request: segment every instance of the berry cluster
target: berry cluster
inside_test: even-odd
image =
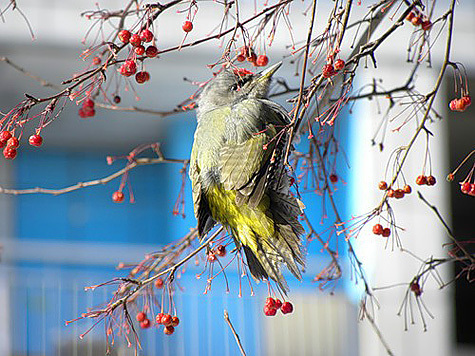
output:
[[[0,148],[4,148],[3,150],[3,154],[6,159],[13,160],[17,155],[17,150],[19,146],[19,138],[15,137],[11,132],[7,130],[2,130],[4,131],[0,131]],[[43,142],[42,135],[41,137],[38,131],[37,134],[31,135],[29,138],[29,144],[36,147],[40,147]]]
[[[419,175],[416,179],[416,184],[419,185],[425,185],[432,186],[436,184],[436,179],[435,177],[431,175],[427,176],[423,175]]]
[[[134,34],[127,30],[121,30],[118,35],[119,40],[125,44],[130,44],[132,47],[128,58],[120,67],[118,71],[121,75],[128,77],[135,74],[135,79],[137,83],[142,84],[150,80],[150,74],[145,71],[141,71],[137,72],[136,56],[140,56],[145,55],[146,57],[153,58],[158,56],[158,48],[152,44],[145,48],[144,44],[154,41],[154,34],[148,29],[144,29],[138,34]]]
[[[403,188],[393,189],[390,186],[388,190],[388,184],[384,181],[380,181],[378,185],[379,190],[387,191],[387,196],[390,198],[394,198],[399,199],[403,198],[406,194],[411,194],[412,190],[411,186],[406,184]]]
[[[247,58],[247,61],[251,63],[255,66],[260,67],[266,66],[269,62],[269,58],[265,55],[256,55],[256,54],[252,48],[248,46],[244,46],[239,49],[239,53],[236,58],[237,62],[244,62]]]
[[[464,110],[471,105],[471,97],[467,95],[465,95],[460,98],[456,98],[452,100],[449,104],[449,106],[450,110],[460,112],[466,111]]]
[[[345,62],[341,59],[339,59],[334,62],[334,64],[330,63],[325,64],[322,69],[322,76],[325,78],[329,78],[339,73],[337,72],[341,70],[345,67]]]
[[[382,225],[378,223],[373,226],[372,230],[375,235],[381,235],[384,237],[389,237],[391,233],[391,229],[387,227],[385,228],[384,229]]]
[[[151,326],[151,322],[147,317],[146,313],[142,311],[142,312],[137,313],[136,318],[136,320],[141,324],[139,324],[142,329],[146,329],[150,327]]]
[[[156,321],[157,325],[163,325],[164,327],[164,332],[166,335],[170,335],[174,333],[175,329],[175,327],[179,325],[180,321],[178,317],[176,316],[171,316],[170,314],[162,313],[158,313],[156,317]]]
[[[86,98],[82,103],[82,105],[78,113],[81,118],[93,117],[95,114],[95,105],[94,101],[90,98]]]
[[[414,26],[421,26],[422,30],[427,31],[429,31],[432,27],[432,23],[429,19],[425,18],[420,14],[417,12],[411,12],[407,15],[406,20],[411,22]]]
[[[275,316],[276,314],[278,309],[280,309],[283,314],[288,314],[293,312],[293,307],[292,303],[288,302],[286,302],[282,303],[279,299],[275,299],[269,296],[266,300],[264,308],[264,314],[267,316]]]
[[[17,153],[17,149],[19,145],[19,140],[10,133],[10,131],[2,131],[0,134],[0,148],[1,148],[5,147],[3,151],[3,154],[6,159],[13,159],[16,157]]]

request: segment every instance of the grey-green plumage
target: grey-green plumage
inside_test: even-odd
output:
[[[279,105],[266,98],[272,74],[279,68],[278,64],[257,75],[247,74],[243,75],[228,69],[224,70],[205,87],[198,100],[198,124],[195,134],[189,172],[192,183],[195,214],[201,239],[217,223],[223,224],[231,233],[238,248],[244,251],[251,274],[257,279],[273,279],[284,292],[289,290],[280,269],[283,262],[297,278],[301,279],[300,270],[304,266],[301,239],[304,230],[298,220],[301,209],[299,202],[290,192],[289,180],[282,161],[287,143],[287,135],[283,128],[290,122],[287,112]]]

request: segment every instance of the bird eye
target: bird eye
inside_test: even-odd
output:
[[[250,76],[246,76],[244,77],[240,77],[236,83],[231,86],[231,90],[236,91],[241,89],[252,77]]]

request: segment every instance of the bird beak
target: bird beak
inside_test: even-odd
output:
[[[259,74],[257,81],[259,82],[267,80],[271,80],[270,79],[273,75],[282,65],[282,61],[279,62],[267,68]]]

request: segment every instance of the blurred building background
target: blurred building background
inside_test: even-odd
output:
[[[54,197],[44,195],[0,196],[0,355],[102,355],[106,347],[102,324],[80,341],[79,336],[93,324],[89,321],[65,325],[65,321],[76,318],[88,308],[101,304],[110,298],[113,289],[108,287],[85,293],[84,288],[121,275],[114,267],[120,262],[138,262],[147,253],[182,236],[195,224],[190,199],[189,182],[186,187],[186,219],[171,214],[181,186],[180,164],[166,164],[139,168],[129,174],[136,203],[113,204],[111,194],[119,187],[119,181]],[[290,316],[270,319],[263,316],[262,307],[267,290],[262,284],[256,287],[257,295],[252,297],[246,288],[243,299],[237,297],[238,271],[232,268],[228,273],[232,293],[225,294],[225,279],[216,279],[211,293],[203,295],[205,281],[194,278],[202,269],[192,267],[179,281],[185,291],[176,293],[176,302],[182,323],[171,338],[152,330],[141,331],[142,355],[236,355],[238,351],[232,335],[223,319],[223,310],[227,309],[249,355],[383,355],[385,351],[368,322],[358,320],[358,288],[350,278],[350,267],[344,266],[348,277],[337,285],[333,295],[310,282],[315,272],[326,264],[317,246],[312,246],[304,284],[289,280],[296,312]],[[139,144],[160,142],[166,157],[188,158],[196,123],[193,111],[164,118],[144,114],[97,109],[95,118],[79,119],[76,105],[71,102],[58,120],[44,131],[45,144],[39,150],[22,146],[15,161],[0,161],[0,185],[5,188],[60,187],[109,175],[123,166],[121,160],[108,167],[105,156],[126,154]],[[80,41],[90,24],[77,15],[94,5],[69,1],[25,0],[20,3],[38,39],[32,43],[25,23],[18,14],[7,13],[0,27],[0,55],[57,84],[85,66],[78,56],[81,52]],[[395,355],[467,355],[475,353],[473,292],[463,280],[455,286],[439,292],[436,283],[428,284],[424,299],[436,320],[428,319],[428,331],[424,333],[415,309],[416,324],[404,331],[404,318],[396,316],[404,295],[405,287],[379,291],[376,321]],[[439,181],[435,189],[420,190],[450,220],[457,236],[473,236],[474,199],[458,193],[458,185],[445,182],[444,177],[474,145],[473,108],[460,117],[448,112],[446,105],[453,97],[453,82],[449,80],[440,95],[437,109],[445,118],[429,128],[438,137],[431,141],[433,172]],[[370,101],[356,107],[341,128],[341,138],[351,169],[341,160],[336,169],[346,182],[336,194],[347,218],[367,212],[380,197],[375,188],[391,151],[380,153],[369,144],[378,122],[378,105]],[[137,90],[140,101],[122,89],[123,106],[135,105],[156,110],[168,110],[195,91],[182,77],[203,81],[211,75],[204,67],[216,59],[220,50],[215,42],[168,55],[147,64],[153,80]],[[445,232],[435,216],[413,196],[396,206],[397,221],[407,230],[401,235],[404,247],[423,258],[444,255]],[[371,281],[378,287],[409,281],[421,263],[376,241],[369,232],[363,232],[356,242],[357,252]],[[0,111],[7,111],[19,102],[26,91],[40,97],[52,92],[0,62]],[[473,52],[474,29],[471,19],[475,5],[465,2],[457,8],[453,56],[464,63],[471,79],[474,73]],[[385,78],[385,87],[400,83],[400,78],[411,69],[399,47],[386,44],[380,53],[378,75]],[[180,42],[182,16],[173,12],[162,18],[157,30],[161,49]],[[434,69],[424,68],[417,80],[427,91],[432,88],[441,60],[441,49],[435,46],[433,56]],[[411,180],[420,174],[424,143],[421,139],[404,173]],[[197,39],[209,29],[204,26],[213,16],[207,5],[201,5],[195,26]],[[305,202],[317,225],[323,213],[320,202],[310,193]],[[294,84],[299,80],[293,76],[293,67],[288,59],[278,74]],[[410,131],[388,136],[386,147],[393,147],[396,142],[408,142]],[[276,43],[269,55],[271,59],[283,57],[286,42]],[[115,355],[134,354],[125,344],[119,343],[112,349]],[[305,35],[305,18],[294,20],[294,33]],[[120,1],[101,1],[103,7],[113,9],[121,5]],[[443,279],[449,281],[454,271],[442,268]],[[407,44],[410,34],[409,28],[399,39]],[[300,7],[295,7],[296,16],[301,16]]]

